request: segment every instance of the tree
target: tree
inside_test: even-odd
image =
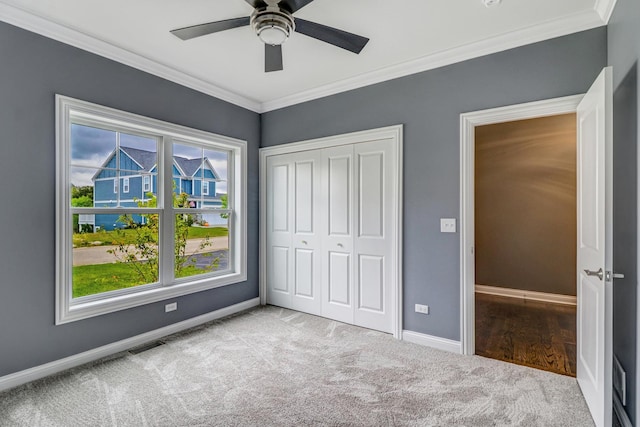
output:
[[[109,253],[113,254],[118,262],[125,263],[133,268],[142,283],[153,283],[158,281],[158,273],[159,259],[158,252],[159,214],[124,214],[119,217],[118,221],[124,225],[124,229],[115,231],[121,238],[114,249],[108,250]],[[184,277],[216,269],[219,264],[219,258],[213,258],[210,264],[203,268],[197,269],[195,253],[202,257],[212,257],[211,253],[200,253],[205,249],[213,245],[209,237],[204,237],[192,254],[187,253],[187,244],[190,228],[195,222],[193,214],[176,214],[175,221],[174,273],[176,277]],[[173,207],[188,208],[188,195],[184,193],[177,194],[173,192]],[[146,201],[135,200],[139,208],[153,208],[157,206],[157,200],[154,194],[148,192]],[[126,233],[134,233],[134,244],[127,243]]]
[[[221,206],[223,209],[227,209],[228,207],[228,196],[227,194],[223,194],[220,198],[221,202]],[[221,213],[220,216],[223,219],[227,219],[229,218],[229,214],[227,213]]]
[[[83,197],[87,197],[91,199],[92,202],[93,200],[93,196],[94,190],[93,186],[78,186],[72,185],[71,194],[72,199],[80,198]]]

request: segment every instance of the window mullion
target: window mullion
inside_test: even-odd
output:
[[[175,279],[174,272],[175,225],[173,201],[173,145],[172,138],[166,136],[162,138],[158,161],[158,181],[162,186],[157,193],[162,195],[160,202],[163,209],[160,218],[160,248],[161,263],[160,267],[161,273],[161,283],[165,286],[173,283]]]

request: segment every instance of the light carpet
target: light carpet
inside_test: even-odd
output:
[[[165,338],[166,344],[138,354],[122,353],[0,394],[0,426],[304,426],[308,425],[353,426],[593,426],[592,421],[576,381],[572,378],[475,356],[463,356],[395,340],[393,336],[267,305]]]

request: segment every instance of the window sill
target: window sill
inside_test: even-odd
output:
[[[116,296],[88,302],[65,304],[61,311],[56,313],[56,325],[59,325],[119,311],[189,294],[247,281],[246,273],[231,273],[227,275],[180,283],[169,286],[153,288],[130,294]]]

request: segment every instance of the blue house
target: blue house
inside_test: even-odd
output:
[[[96,173],[92,179],[94,183],[94,207],[137,207],[139,201],[149,200],[152,196],[157,194],[157,153],[128,147],[121,146],[109,155],[101,170]],[[208,158],[200,158],[190,159],[174,155],[173,162],[173,174],[174,190],[176,194],[187,193],[189,206],[193,208],[222,207],[221,199],[216,192],[216,183],[220,178]],[[96,229],[111,230],[122,227],[123,223],[118,223],[118,215],[97,215],[92,219]],[[143,220],[140,216],[139,223]]]

